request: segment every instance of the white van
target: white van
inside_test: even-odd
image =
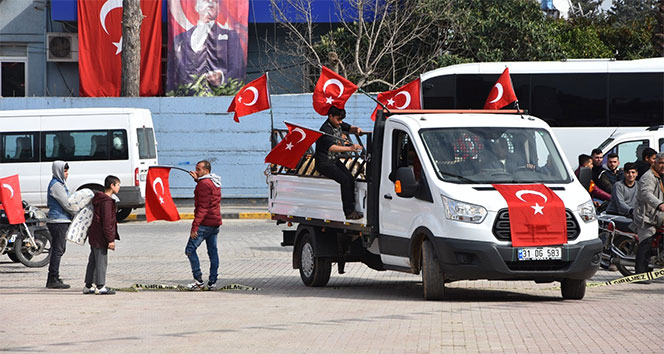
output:
[[[613,135],[606,139],[599,147],[604,153],[604,159],[603,163],[606,164],[607,156],[610,152],[618,154],[620,165],[619,167],[623,167],[625,163],[638,161],[642,159],[642,153],[644,149],[649,147],[658,152],[664,151],[664,126],[653,126],[644,130],[636,132],[629,132]]]
[[[63,160],[69,164],[69,177],[67,181],[70,192],[83,188],[102,189],[104,178],[111,173],[121,179],[118,208],[118,221],[127,217],[132,209],[144,206],[145,180],[149,166],[158,164],[154,129],[150,111],[146,109],[124,108],[74,108],[64,109],[0,111],[0,177],[19,174],[22,198],[33,205],[45,206],[47,202],[47,189],[52,176],[52,161]]]

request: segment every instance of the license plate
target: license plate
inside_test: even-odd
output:
[[[561,247],[529,247],[527,248],[518,248],[518,260],[522,261],[525,260],[558,260],[562,259],[562,251]]]

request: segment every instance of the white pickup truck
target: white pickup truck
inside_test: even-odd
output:
[[[345,220],[342,210],[339,184],[318,175],[310,152],[304,155],[296,170],[272,165],[267,179],[269,186],[269,210],[277,223],[298,224],[296,230],[284,229],[282,246],[293,246],[293,268],[299,269],[302,281],[308,286],[325,286],[330,278],[332,263],[337,263],[341,275],[345,262],[361,262],[376,270],[393,270],[422,275],[424,296],[427,300],[444,298],[446,281],[481,279],[560,282],[564,299],[581,299],[585,294],[586,281],[598,270],[602,245],[598,237],[598,227],[590,197],[575,177],[548,125],[540,119],[515,111],[402,111],[389,115],[379,112],[373,131],[368,137],[366,154],[347,156],[346,164],[356,178],[356,208],[366,216],[359,220]],[[564,202],[567,234],[567,242],[543,247],[512,247],[508,203],[493,184],[545,184]]]

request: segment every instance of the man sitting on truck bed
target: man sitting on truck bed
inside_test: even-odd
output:
[[[328,118],[320,128],[320,131],[329,134],[321,136],[317,141],[315,151],[315,162],[316,168],[321,175],[331,178],[340,184],[343,209],[346,219],[353,220],[361,219],[363,217],[362,213],[355,210],[355,194],[354,196],[355,183],[354,178],[345,166],[339,159],[341,152],[350,152],[361,151],[362,147],[358,144],[354,144],[344,145],[343,133],[346,132],[353,134],[361,134],[362,130],[358,127],[342,122],[346,115],[345,110],[332,106],[328,112]]]

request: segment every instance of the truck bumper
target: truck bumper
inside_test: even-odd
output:
[[[571,244],[562,245],[562,260],[519,261],[517,248],[509,246],[502,246],[489,242],[467,241],[447,238],[435,237],[435,242],[440,265],[445,274],[445,279],[454,280],[489,279],[494,280],[532,280],[544,282],[565,279],[589,279],[595,274],[599,267],[602,248],[601,239],[597,239]]]
[[[139,208],[145,206],[145,201],[141,194],[140,187],[136,186],[124,187],[123,185],[120,189],[117,195],[120,200],[117,204],[118,208]]]

